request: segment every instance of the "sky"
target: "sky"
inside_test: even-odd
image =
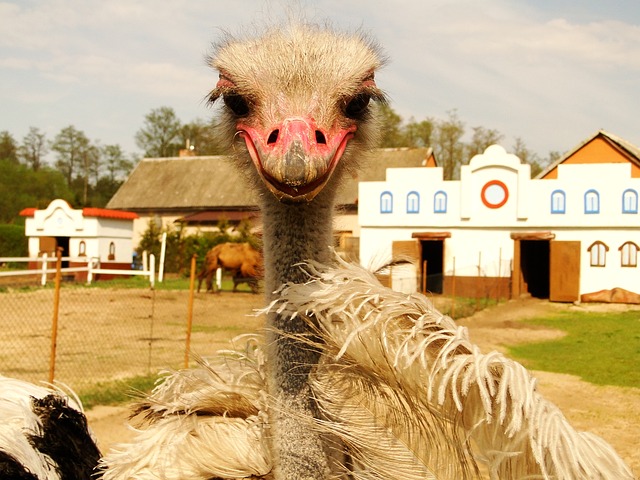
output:
[[[406,120],[445,119],[455,110],[470,136],[472,127],[495,129],[504,136],[501,144],[509,151],[519,137],[530,150],[545,158],[551,151],[566,153],[602,128],[640,147],[640,1],[636,0],[319,0],[276,1],[252,0],[39,0],[0,1],[0,131],[8,130],[19,143],[32,125],[40,129],[51,141],[64,126],[72,125],[102,145],[119,144],[127,154],[142,155],[133,138],[152,109],[164,106],[172,107],[182,122],[211,118],[214,112],[203,100],[216,83],[218,75],[206,65],[206,56],[225,30],[235,34],[251,31],[251,26],[284,18],[288,10],[302,10],[310,21],[329,22],[341,29],[367,31],[382,47],[390,61],[376,77],[377,84],[389,96],[392,108]]]

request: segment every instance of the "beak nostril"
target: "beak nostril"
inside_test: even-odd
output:
[[[279,134],[279,129],[275,129],[277,130],[272,131],[267,140],[267,144],[274,144],[277,142]]]
[[[316,142],[319,144],[325,144],[327,143],[325,135],[322,132],[318,130],[315,131]]]

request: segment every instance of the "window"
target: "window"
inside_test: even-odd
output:
[[[595,190],[591,189],[586,192],[584,196],[584,214],[599,214],[599,193]]]
[[[380,196],[380,213],[393,213],[393,196],[391,192],[385,190]]]
[[[637,262],[638,252],[640,248],[636,243],[629,241],[621,245],[619,249],[621,253],[621,267],[637,267]]]
[[[638,214],[638,192],[632,189],[628,189],[623,192],[622,203],[622,213],[631,214]]]
[[[447,213],[447,194],[443,191],[439,191],[434,194],[434,213]]]
[[[551,214],[565,214],[565,204],[566,196],[564,191],[560,190],[554,190],[551,195]]]
[[[414,191],[410,191],[407,196],[407,213],[419,213],[419,208],[420,200],[419,193]]]
[[[79,250],[78,256],[86,256],[86,244],[84,240],[81,240],[79,244]]]
[[[590,254],[590,265],[594,267],[604,267],[606,264],[606,253],[609,249],[607,245],[600,241],[595,241],[587,250]]]
[[[115,258],[115,246],[114,242],[111,242],[109,246],[109,251],[108,260],[114,260]]]

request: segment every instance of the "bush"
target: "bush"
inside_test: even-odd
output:
[[[250,224],[243,222],[236,228],[235,234],[228,233],[231,228],[228,222],[220,221],[217,226],[218,232],[199,232],[194,235],[185,235],[182,224],[176,227],[168,226],[163,229],[150,219],[147,229],[143,234],[136,251],[140,257],[145,250],[150,254],[154,254],[158,262],[160,258],[161,242],[163,232],[167,234],[164,271],[168,273],[177,273],[187,277],[190,272],[190,264],[192,256],[196,255],[198,268],[203,264],[207,252],[218,244],[229,242],[249,242],[254,248],[261,249],[260,240],[250,232]]]
[[[20,225],[7,224],[5,225],[0,225],[0,256],[7,257],[24,257],[28,256],[28,241],[25,235],[25,227]]]

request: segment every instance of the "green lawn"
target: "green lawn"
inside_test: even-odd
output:
[[[551,317],[524,321],[528,324],[545,326],[567,332],[566,336],[558,340],[518,345],[509,347],[510,354],[528,368],[532,369],[576,375],[591,383],[602,385],[611,385],[640,388],[640,311],[631,312],[593,313],[565,313]]]

